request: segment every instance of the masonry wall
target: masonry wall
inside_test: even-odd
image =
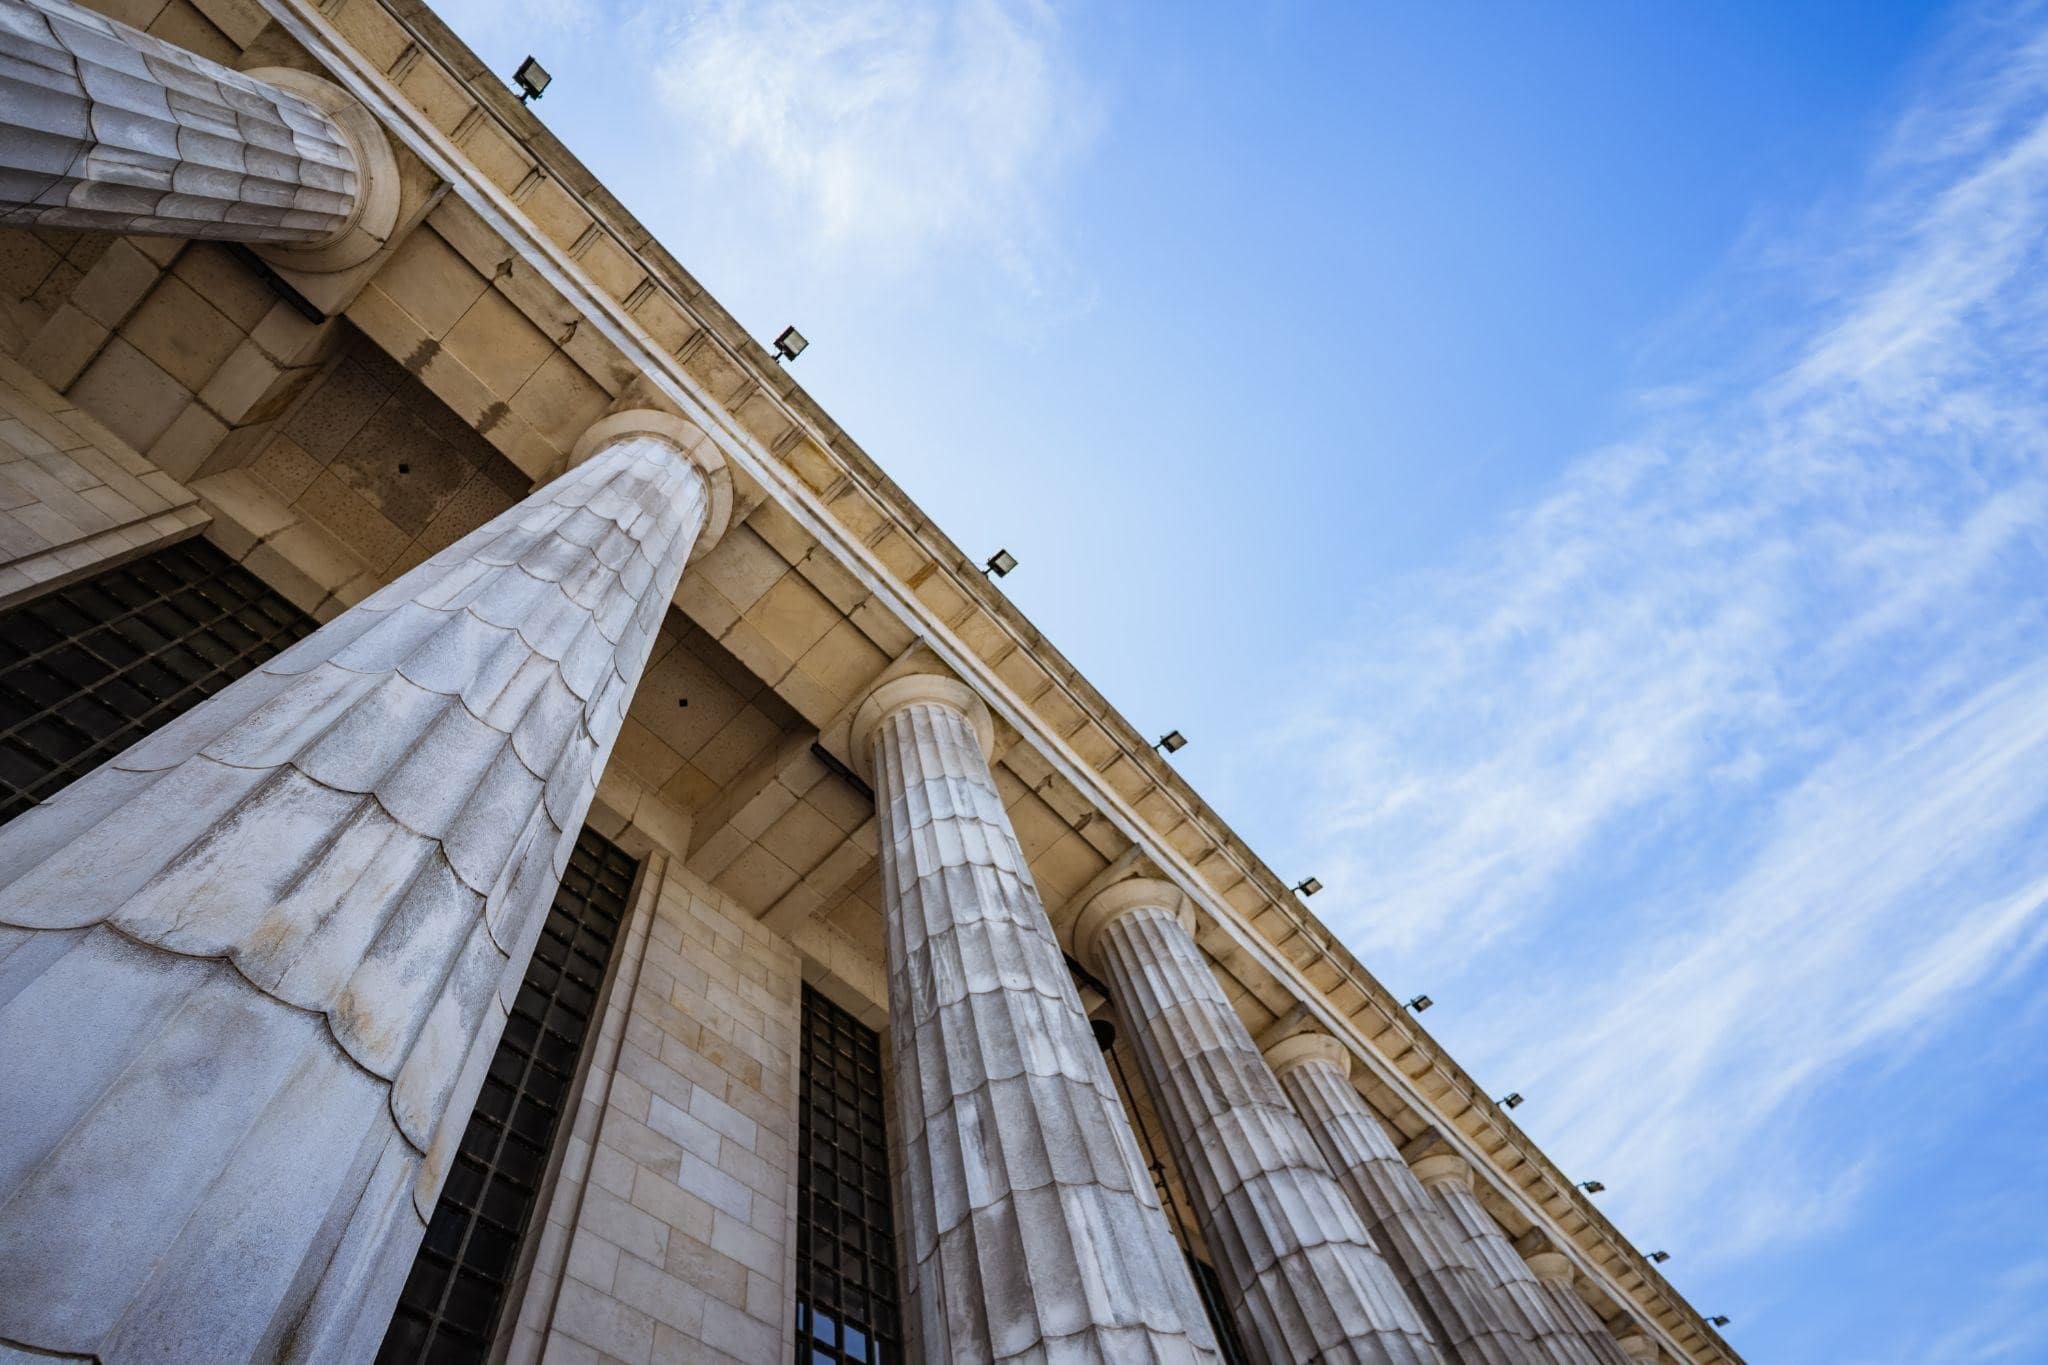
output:
[[[649,855],[519,1314],[510,1361],[746,1364],[789,1358],[792,1353],[800,970],[795,949],[659,850]]]
[[[208,519],[194,495],[97,422],[5,355],[0,355],[0,608],[190,535]]]

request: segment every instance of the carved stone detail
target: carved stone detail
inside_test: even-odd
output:
[[[1442,1360],[1423,1323],[1336,1182],[1224,994],[1193,938],[1182,896],[1167,883],[1137,879],[1112,886],[1092,899],[1075,926],[1076,953],[1104,974],[1144,1076],[1248,1352],[1274,1365],[1304,1360],[1417,1365]]]
[[[1550,1298],[1560,1318],[1572,1328],[1586,1345],[1593,1359],[1604,1365],[1633,1365],[1629,1355],[1574,1286],[1575,1275],[1569,1258],[1539,1231],[1531,1229],[1516,1245],[1541,1288]]]
[[[1525,1330],[1467,1258],[1464,1246],[1350,1081],[1351,1055],[1328,1034],[1299,1034],[1268,1049],[1266,1058],[1378,1245],[1447,1354],[1459,1361],[1499,1365],[1526,1365],[1543,1360]]]
[[[395,178],[374,159],[390,163],[389,148],[367,114],[353,127],[327,107],[326,84],[295,72],[274,81],[239,72],[64,0],[0,0],[0,227],[36,226],[219,239],[313,249],[338,245],[362,223],[372,178],[389,191],[376,206],[396,216]],[[321,258],[306,264],[333,269],[353,261]],[[377,245],[392,225],[369,225]]]
[[[1539,1358],[1555,1365],[1595,1365],[1602,1360],[1568,1320],[1477,1197],[1470,1166],[1455,1153],[1435,1152],[1413,1163],[1417,1175],[1438,1201],[1456,1234],[1465,1241],[1468,1258],[1526,1325],[1540,1353]]]
[[[876,789],[884,882],[895,1104],[908,1175],[903,1195],[922,1351],[930,1361],[1215,1361],[1214,1340],[988,770],[986,708],[956,681],[919,675],[885,682],[854,718],[853,744]]]
[[[0,831],[0,1087],[9,1114],[0,1175],[0,1340],[110,1360],[355,1360],[374,1354],[659,624],[706,514],[706,477],[668,442],[639,436],[618,442]]]

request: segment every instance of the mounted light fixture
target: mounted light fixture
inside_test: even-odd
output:
[[[1018,566],[1018,560],[1006,549],[1000,549],[985,563],[984,575],[999,578],[1005,577]]]
[[[774,345],[776,357],[780,362],[786,363],[795,359],[807,348],[808,340],[793,326],[788,326],[775,340]]]
[[[1311,897],[1323,889],[1323,885],[1317,878],[1310,876],[1291,889],[1305,897]]]
[[[1663,1250],[1657,1250],[1649,1253],[1649,1259],[1654,1263],[1662,1264],[1670,1259],[1670,1252]]]
[[[1153,747],[1169,755],[1177,752],[1187,744],[1187,740],[1181,732],[1176,729],[1168,732],[1155,741]]]
[[[1406,1007],[1419,1014],[1431,1008],[1434,1002],[1427,994],[1419,994],[1406,1002]]]
[[[1597,1194],[1603,1192],[1606,1188],[1603,1183],[1597,1180],[1590,1180],[1579,1183],[1577,1187],[1589,1194]]]
[[[1709,1323],[1716,1328],[1727,1326],[1731,1322],[1731,1318],[1726,1315],[1714,1315],[1708,1319]]]
[[[515,71],[514,81],[521,93],[522,104],[540,99],[551,82],[551,74],[530,54]]]
[[[1502,1108],[1511,1110],[1516,1108],[1524,1102],[1524,1097],[1518,1092],[1510,1092],[1498,1102]]]

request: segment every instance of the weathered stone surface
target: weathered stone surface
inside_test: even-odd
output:
[[[349,139],[335,119],[302,94],[230,69],[64,0],[0,0],[0,198],[0,225],[60,227],[288,244],[330,242],[348,229],[359,209],[363,170]]]
[[[1524,1365],[1542,1360],[1530,1337],[1467,1258],[1464,1245],[1350,1082],[1350,1054],[1327,1034],[1299,1034],[1267,1049],[1267,1060],[1388,1261],[1446,1354],[1458,1361],[1502,1365]]]
[[[1619,1343],[1624,1354],[1633,1365],[1660,1365],[1666,1358],[1656,1344],[1647,1334],[1636,1332],[1619,1338]]]
[[[1556,1308],[1558,1314],[1583,1340],[1594,1359],[1605,1365],[1632,1365],[1631,1358],[1574,1287],[1574,1273],[1569,1259],[1541,1232],[1533,1229],[1517,1242],[1517,1249]]]
[[[1439,1151],[1423,1156],[1413,1165],[1417,1176],[1439,1202],[1456,1233],[1464,1239],[1469,1259],[1526,1325],[1540,1352],[1539,1358],[1560,1365],[1583,1365],[1604,1361],[1564,1316],[1552,1295],[1546,1291],[1476,1195],[1471,1168],[1458,1154]]]
[[[1416,1363],[1442,1360],[1423,1325],[1224,995],[1192,936],[1182,896],[1167,883],[1138,879],[1114,885],[1090,900],[1074,930],[1077,953],[1104,974],[1147,1083],[1248,1351],[1265,1361]]]
[[[882,685],[856,715],[855,750],[870,758],[881,826],[896,1111],[908,1174],[903,1198],[909,1225],[898,1230],[916,1276],[917,1336],[929,1361],[1172,1361],[1217,1359],[1213,1339],[988,770],[985,709],[964,687],[945,679],[909,676]]]
[[[378,1343],[648,650],[706,513],[706,478],[670,443],[644,435],[626,437],[0,832],[0,1089],[10,1112],[0,1178],[0,1340],[110,1360],[366,1360]]]

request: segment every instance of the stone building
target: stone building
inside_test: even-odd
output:
[[[1123,718],[421,3],[387,0],[0,0],[0,854],[0,1359],[135,1361],[1015,1361],[1734,1362],[1736,1355]]]

